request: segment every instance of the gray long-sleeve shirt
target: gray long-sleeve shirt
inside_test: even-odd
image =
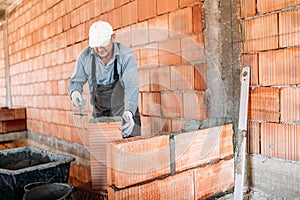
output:
[[[105,65],[100,58],[93,48],[89,47],[85,48],[80,54],[77,59],[74,70],[73,74],[69,82],[68,90],[69,96],[75,89],[81,93],[86,82],[88,82],[90,94],[93,92],[92,75],[92,58],[91,54],[95,54],[96,72],[96,76],[97,84],[112,84],[114,81],[113,77],[114,71],[114,61],[117,56],[117,64],[118,71],[120,78],[121,83],[124,87],[124,109],[130,111],[134,114],[136,111],[138,104],[139,83],[138,78],[136,59],[134,54],[132,50],[125,46],[119,43],[114,43],[113,54],[112,59]]]

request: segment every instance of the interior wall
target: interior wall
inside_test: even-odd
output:
[[[299,58],[300,15],[299,5],[299,1],[283,0],[270,1],[260,0],[253,0],[249,1],[241,0],[240,9],[241,34],[243,51],[242,58],[243,65],[249,65],[251,68],[251,87],[249,101],[249,118],[248,153],[252,156],[249,160],[250,173],[249,178],[250,184],[272,193],[279,195],[292,195],[299,195],[299,190],[294,188],[297,184],[294,178],[299,176],[292,169],[299,169],[300,153],[299,149],[300,143],[300,127],[299,123],[300,115],[299,99],[300,91],[299,85],[300,81]],[[279,165],[285,165],[290,166],[286,163],[294,163],[289,167],[279,169],[269,164],[270,162]],[[271,181],[270,176],[287,181]],[[272,176],[267,171],[273,172]],[[266,180],[270,180],[266,186]]]
[[[113,1],[109,0],[71,1],[67,0],[43,1],[23,0],[13,11],[8,14],[8,39],[12,102],[13,107],[26,107],[28,135],[31,145],[39,145],[44,148],[48,146],[54,150],[76,155],[75,165],[72,164],[70,175],[77,178],[71,181],[76,185],[88,181],[90,176],[88,157],[85,146],[88,146],[88,135],[86,130],[88,118],[78,119],[73,114],[77,111],[72,106],[67,93],[68,82],[73,70],[76,59],[82,49],[88,45],[88,29],[93,22],[101,19],[109,21],[112,25],[117,35],[117,40],[132,48],[136,54],[139,70],[140,84],[139,106],[142,116],[142,132],[144,136],[159,132],[172,131],[178,131],[186,121],[192,119],[201,120],[206,119],[207,115],[206,105],[204,97],[205,89],[206,65],[202,32],[202,1],[194,0],[155,1],[135,0]],[[88,87],[84,88],[84,98],[89,99]],[[88,104],[85,112],[89,113],[92,107]],[[77,151],[77,144],[82,145],[82,151]]]
[[[29,137],[36,143],[51,144],[52,148],[67,152],[78,156],[77,145],[81,145],[83,150],[82,155],[83,160],[76,159],[76,167],[72,167],[71,174],[78,177],[76,181],[85,182],[90,179],[89,170],[89,163],[85,160],[86,156],[85,148],[88,144],[87,123],[89,118],[78,119],[73,113],[79,112],[72,107],[67,91],[68,81],[72,73],[76,59],[82,49],[88,45],[88,29],[93,22],[101,19],[111,23],[117,35],[117,40],[133,49],[137,58],[140,85],[139,104],[142,122],[142,135],[149,135],[161,132],[178,132],[187,121],[194,120],[202,121],[207,119],[209,126],[230,122],[237,123],[237,115],[239,96],[239,50],[237,40],[237,27],[235,15],[236,0],[219,1],[183,0],[160,1],[156,0],[101,0],[73,1],[65,0],[45,1],[23,0],[8,16],[8,37],[12,103],[13,107],[26,107]],[[84,98],[89,99],[88,86],[84,88]],[[84,112],[90,113],[92,108],[88,104]],[[80,168],[83,173],[76,173]],[[82,166],[87,170],[83,172]]]

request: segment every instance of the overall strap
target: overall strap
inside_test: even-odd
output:
[[[119,79],[119,76],[117,68],[117,56],[114,61],[114,79],[116,83]]]
[[[93,53],[92,56],[92,84],[93,88],[92,95],[92,99],[94,102],[95,98],[95,94],[97,86],[96,75],[96,70],[95,57]]]

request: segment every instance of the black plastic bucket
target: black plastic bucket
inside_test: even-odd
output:
[[[47,200],[71,200],[72,198],[72,193],[74,188],[71,184],[61,183],[43,183],[37,182],[39,183],[31,183],[27,185],[24,187],[25,193],[23,197],[23,200],[42,200],[40,199]]]

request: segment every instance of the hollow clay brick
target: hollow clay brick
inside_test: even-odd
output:
[[[192,5],[201,1],[197,0],[179,0],[180,8]]]
[[[112,10],[114,7],[114,1],[110,0],[103,0],[100,2],[102,6],[102,12],[106,12]]]
[[[159,64],[163,66],[166,66],[175,64],[179,64],[182,62],[181,49],[180,43],[180,39],[176,38],[178,39],[173,39],[165,41],[159,43]]]
[[[258,122],[249,122],[248,124],[247,141],[248,139],[247,146],[247,152],[251,154],[260,154],[260,123]]]
[[[131,37],[132,46],[135,46],[148,44],[148,21],[144,21],[139,23],[131,25]]]
[[[126,25],[132,24],[138,21],[138,13],[137,0],[135,1],[133,1],[121,7],[122,11],[122,14],[123,26],[128,26]]]
[[[178,8],[179,7],[178,4],[178,0],[170,0],[168,1],[157,1],[157,11],[158,15],[172,11]]]
[[[122,20],[123,20],[122,15],[121,8],[122,7],[111,10],[108,14],[109,20],[110,18],[109,22],[113,28],[113,29],[117,29],[121,27],[123,25]]]
[[[193,172],[194,171],[190,170],[185,172],[174,175],[161,180],[157,180],[153,182],[140,186],[140,199],[147,200],[158,200],[162,199],[167,200],[173,200],[194,199],[194,187]]]
[[[297,0],[292,1],[288,0],[257,0],[257,9],[258,13],[266,13],[278,10],[299,4],[299,1]]]
[[[141,130],[141,135],[144,136],[148,136],[152,134],[151,123],[151,117],[146,116],[142,115],[141,116],[141,125],[142,123]]]
[[[286,48],[288,49],[283,49],[265,52],[259,53],[259,84],[262,86],[281,85],[296,84],[300,83],[300,70],[297,64],[299,61],[300,48]]]
[[[202,33],[202,8],[203,4],[202,3],[195,5],[193,8],[193,33]]]
[[[169,136],[165,135],[166,136],[144,137],[139,137],[131,138],[127,140],[112,142],[107,145],[108,165],[109,170],[108,173],[108,184],[113,185],[118,188],[122,188],[153,179],[157,177],[165,175],[170,173],[170,157],[169,140]]]
[[[157,43],[153,43],[153,44],[146,45],[142,47],[141,46],[140,53],[141,67],[157,67],[159,65],[158,60],[158,47]]]
[[[205,110],[207,110],[204,99],[204,92],[202,91],[189,91],[183,93],[183,102],[184,108],[183,106],[184,114],[184,118],[189,119],[202,120],[206,119],[207,111]]]
[[[154,67],[149,69],[150,71],[150,90],[153,91],[165,91],[170,90],[171,86],[170,85],[171,78],[170,71],[170,67],[166,66],[164,67]]]
[[[277,14],[270,14],[272,15],[268,15],[243,21],[243,27],[245,31],[245,35],[244,52],[254,52],[258,51],[274,49],[278,48],[278,38],[279,40],[278,31],[278,19]],[[273,24],[272,27],[268,25]]]
[[[179,132],[184,126],[187,121],[187,120],[174,119],[173,118],[171,123],[173,124],[171,124],[172,128],[171,132]]]
[[[170,71],[171,69],[171,90],[193,90],[194,88],[194,82],[195,82],[194,78],[194,74],[195,70],[193,65],[181,65],[179,66],[171,66]]]
[[[118,129],[122,126],[122,121],[118,121],[114,122],[105,122],[89,123],[88,126],[89,141],[90,159],[91,173],[92,181],[92,185],[93,189],[107,189],[107,156],[106,145],[113,141],[122,139],[122,133],[120,129]]]
[[[114,3],[115,7],[118,7],[122,5],[126,4],[130,2],[130,0],[114,0]]]
[[[300,43],[299,31],[300,23],[298,19],[300,18],[300,9],[298,8],[299,9],[295,9],[282,12],[279,13],[279,43],[280,47],[298,46]]]
[[[222,125],[222,131],[220,137],[220,157],[223,158],[227,157],[228,156],[232,156],[234,152],[233,147],[233,137],[234,133],[233,132],[233,128],[232,124]]]
[[[188,8],[181,9],[174,12],[171,12],[169,15],[169,27],[170,31],[169,32],[170,37],[179,36],[177,35],[181,36],[187,34],[189,34],[193,32],[193,27],[192,12],[192,8],[190,7],[186,7]]]
[[[299,161],[299,153],[300,155],[299,148],[299,128],[300,126],[298,125],[279,124],[275,123],[262,123],[261,126],[261,153],[262,155],[274,157],[283,159],[288,160],[294,160]]]
[[[280,94],[280,106],[281,122],[286,122],[295,123],[298,121],[299,124],[300,120],[300,113],[299,109],[300,101],[300,87],[290,87],[286,88],[282,88]]]
[[[258,68],[258,55],[256,52],[255,54],[251,54],[249,55],[243,54],[241,58],[242,60],[242,65],[245,66],[250,66],[250,85],[253,86],[258,86]]]
[[[162,92],[161,95],[161,104],[162,116],[173,118],[183,118],[183,102],[182,93],[180,92]]]
[[[256,12],[256,0],[242,0],[240,5],[240,12],[241,18],[246,18],[251,16],[255,16]]]
[[[220,158],[220,145],[222,130],[222,126],[218,126],[220,127],[215,127],[207,129],[194,131],[175,135],[175,167],[177,172],[181,171],[201,165],[216,159]]]
[[[182,59],[183,63],[191,63],[196,62],[203,63],[206,61],[205,58],[204,46],[203,42],[200,42],[196,39],[198,39],[198,35],[194,34],[194,35],[187,37],[183,37],[181,40],[181,49]],[[198,34],[201,35],[202,33]]]
[[[139,188],[138,186],[136,187],[132,187],[121,190],[115,191],[110,186],[108,189],[108,200],[140,200],[139,195]]]
[[[142,93],[143,105],[142,110],[142,114],[146,115],[150,115],[159,116],[161,115],[161,97],[160,93],[156,92],[146,92],[148,93],[144,92],[146,93]]]
[[[225,192],[233,188],[234,184],[234,158],[227,160],[222,160],[218,162],[211,165],[210,164],[205,166],[206,167],[196,168],[194,171],[195,175],[195,199],[206,199],[209,197],[222,192]]]
[[[260,87],[262,88],[255,88],[254,90],[250,90],[249,101],[249,119],[254,120],[259,120],[273,122],[279,122],[279,118],[280,112],[279,113],[280,103],[280,90],[277,88],[266,88]]]
[[[170,176],[166,178],[157,180],[137,186],[128,188],[121,190],[115,191],[110,187],[108,191],[109,196],[109,200],[137,200],[141,199],[146,200],[161,200],[159,199],[168,200],[173,200],[194,199],[194,183],[193,170],[189,170],[189,171],[174,175],[175,176]]]
[[[148,19],[157,15],[157,11],[156,0],[135,0],[138,1],[138,11],[139,21],[145,21],[143,20]]]
[[[168,24],[169,16],[168,14],[164,14],[164,15],[157,16],[148,20],[149,24],[149,42],[155,42],[167,40],[169,35]],[[160,2],[162,2],[161,0]]]
[[[171,129],[172,123],[170,118],[158,117],[153,117],[155,116],[151,117],[151,133],[152,131],[151,135],[153,135],[157,133],[160,133],[171,132]]]

